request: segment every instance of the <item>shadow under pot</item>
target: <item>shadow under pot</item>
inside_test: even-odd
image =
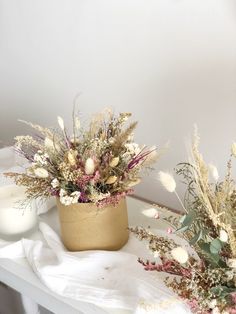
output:
[[[111,205],[99,208],[93,203],[80,203],[64,206],[57,197],[57,207],[58,207],[62,241],[67,249],[71,251],[96,250],[118,250],[124,246],[127,243],[129,235],[128,226],[128,220],[126,198],[122,198],[116,206]]]

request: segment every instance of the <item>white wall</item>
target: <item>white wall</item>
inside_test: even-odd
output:
[[[202,148],[207,160],[217,163],[223,175],[223,168],[231,141],[236,139],[236,2],[231,0],[68,0],[0,0],[0,138],[3,146],[10,142],[14,135],[25,132],[25,127],[16,122],[17,117],[47,125],[53,125],[59,113],[69,122],[73,100],[78,92],[82,92],[80,99],[80,107],[84,117],[89,113],[99,110],[110,104],[117,111],[134,111],[134,117],[140,121],[136,139],[141,143],[162,145],[170,139],[170,149],[157,165],[157,169],[171,169],[185,157],[185,139],[192,131],[194,121],[198,124],[202,138]],[[174,196],[167,194],[152,177],[148,177],[137,190],[140,195],[176,207]]]

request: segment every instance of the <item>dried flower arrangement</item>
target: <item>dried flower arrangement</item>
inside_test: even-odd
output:
[[[178,164],[175,172],[180,175],[187,187],[184,200],[181,204],[185,212],[180,218],[171,216],[162,218],[171,226],[166,233],[177,233],[188,246],[176,244],[172,237],[161,237],[139,227],[130,230],[141,240],[146,240],[150,249],[156,258],[154,262],[139,260],[146,270],[162,272],[166,273],[166,283],[176,294],[187,302],[193,313],[236,314],[236,220],[235,216],[236,210],[236,183],[232,176],[232,159],[236,157],[236,142],[232,145],[230,158],[227,164],[227,173],[223,180],[219,180],[218,170],[215,166],[206,164],[198,150],[199,138],[196,131],[192,147],[191,162]],[[176,191],[176,183],[172,175],[164,172],[159,172],[159,180],[168,192],[176,193],[177,197],[181,201]],[[155,208],[143,211],[145,215],[156,219],[160,218],[160,212]]]
[[[44,199],[51,196],[55,196],[59,197],[62,204],[67,205],[78,203],[87,203],[91,202],[100,207],[110,204],[116,204],[122,198],[133,191],[132,188],[141,181],[140,174],[141,170],[150,168],[157,158],[156,146],[149,149],[145,146],[141,147],[133,141],[133,132],[138,122],[133,122],[125,128],[125,123],[130,117],[131,113],[121,113],[117,116],[109,110],[108,110],[94,116],[87,128],[81,126],[78,114],[73,113],[73,135],[69,137],[69,132],[65,127],[63,119],[58,117],[59,130],[46,128],[23,121],[38,133],[33,136],[17,136],[15,147],[16,152],[25,158],[30,164],[24,173],[5,173],[6,176],[14,179],[16,184],[25,186],[27,199],[30,200],[37,198]]]

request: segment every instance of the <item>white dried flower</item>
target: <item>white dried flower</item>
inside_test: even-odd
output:
[[[54,189],[55,188],[59,187],[59,182],[57,178],[55,178],[51,181],[51,185]]]
[[[64,205],[68,206],[72,204],[72,198],[67,195],[60,197],[60,202]]]
[[[208,166],[210,173],[212,177],[215,181],[218,181],[219,177],[218,169],[217,169],[215,165],[211,164],[208,165]]]
[[[220,314],[221,313],[218,307],[215,307],[212,311],[211,313],[214,314]]]
[[[142,181],[140,180],[142,179],[138,178],[135,180],[130,181],[127,185],[127,187],[132,187],[140,183]]]
[[[46,165],[48,163],[47,159],[49,158],[48,154],[44,153],[46,154],[42,154],[41,151],[37,151],[39,152],[35,154],[34,157],[34,162],[37,163],[41,164],[42,165]]]
[[[108,184],[114,184],[117,180],[117,176],[110,176],[106,181],[105,183]]]
[[[159,251],[154,251],[153,255],[155,259],[156,258],[159,258],[160,256],[160,255]]]
[[[58,115],[57,120],[59,125],[62,130],[64,131],[65,127],[64,128],[64,123],[63,119],[59,116]]]
[[[172,175],[166,172],[160,171],[158,177],[159,180],[164,187],[167,191],[172,193],[173,192],[175,191],[176,187],[176,183]]]
[[[112,158],[112,159],[109,164],[110,167],[115,168],[119,163],[120,158],[119,157],[116,157]]]
[[[231,146],[231,152],[234,157],[236,157],[236,142],[234,142]]]
[[[215,308],[217,304],[217,300],[216,299],[212,299],[209,303],[209,307],[210,309],[214,309]]]
[[[158,210],[154,208],[148,208],[150,209],[146,209],[142,211],[142,214],[150,218],[156,218],[157,216],[158,214],[159,216]]]
[[[228,240],[228,235],[226,231],[222,229],[221,228],[219,235],[219,239],[223,242],[227,242]]]
[[[59,196],[61,197],[66,195],[67,194],[65,190],[64,189],[60,189]]]
[[[89,197],[90,201],[93,201],[91,202],[96,203],[106,198],[110,197],[110,192],[104,193],[100,193],[98,192],[94,189],[93,188],[91,195]]]
[[[129,154],[134,155],[138,155],[136,154],[140,153],[141,149],[137,143],[129,143],[125,144],[125,146]]]
[[[227,277],[227,281],[233,280],[234,276],[234,270],[232,269],[228,271],[225,272],[227,273],[225,273]]]
[[[180,247],[177,247],[173,249],[172,248],[171,253],[172,257],[178,262],[182,264],[186,263],[187,262],[189,257],[188,253],[184,248]]]
[[[67,195],[66,191],[63,189],[61,189],[59,194],[60,198],[60,202],[65,205],[67,206],[69,205],[78,203],[79,198],[81,194],[79,191],[76,191],[72,193],[69,195]]]
[[[236,268],[236,259],[234,258],[230,259],[228,259],[227,264],[230,268]]]
[[[73,204],[78,202],[79,198],[81,194],[79,191],[75,191],[71,193],[70,196],[72,198],[72,202]]]
[[[38,168],[34,169],[34,172],[37,177],[42,178],[47,178],[49,175],[48,171],[46,169],[42,168]]]
[[[88,158],[85,163],[85,173],[88,175],[90,175],[94,173],[95,169],[95,164],[93,159],[92,158]]]

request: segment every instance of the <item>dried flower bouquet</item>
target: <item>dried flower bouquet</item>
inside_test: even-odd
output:
[[[183,245],[177,245],[172,237],[160,237],[142,228],[130,229],[142,240],[146,240],[150,249],[156,258],[154,262],[139,260],[146,270],[162,272],[167,273],[166,284],[179,296],[187,302],[193,313],[236,314],[236,205],[236,183],[232,176],[232,159],[236,157],[236,142],[232,145],[230,158],[227,164],[227,172],[224,179],[220,182],[217,168],[213,164],[207,165],[198,150],[199,140],[197,133],[195,133],[192,149],[191,162],[179,164],[175,172],[181,176],[182,180],[186,185],[186,191],[183,203],[176,191],[176,183],[171,173],[159,172],[159,179],[166,190],[177,195],[185,212],[180,218],[171,216],[162,218],[171,225],[166,233],[175,233],[188,242],[189,250]],[[161,217],[157,209],[153,208],[142,212],[147,216],[157,219]]]
[[[7,177],[14,178],[16,184],[25,186],[28,200],[36,198],[46,198],[51,196],[55,196],[59,197],[62,204],[67,205],[79,203],[94,203],[99,207],[111,204],[117,204],[121,198],[132,192],[132,188],[141,181],[140,174],[141,170],[150,168],[157,158],[156,146],[151,148],[141,147],[133,141],[133,132],[138,122],[133,122],[126,127],[125,126],[126,121],[131,117],[131,113],[122,113],[116,116],[109,110],[103,112],[94,116],[87,128],[81,126],[78,114],[73,114],[73,133],[70,137],[68,130],[65,127],[63,119],[58,117],[59,130],[46,128],[23,121],[35,130],[37,134],[30,136],[17,136],[15,147],[16,152],[27,159],[30,164],[24,173],[5,173]]]

